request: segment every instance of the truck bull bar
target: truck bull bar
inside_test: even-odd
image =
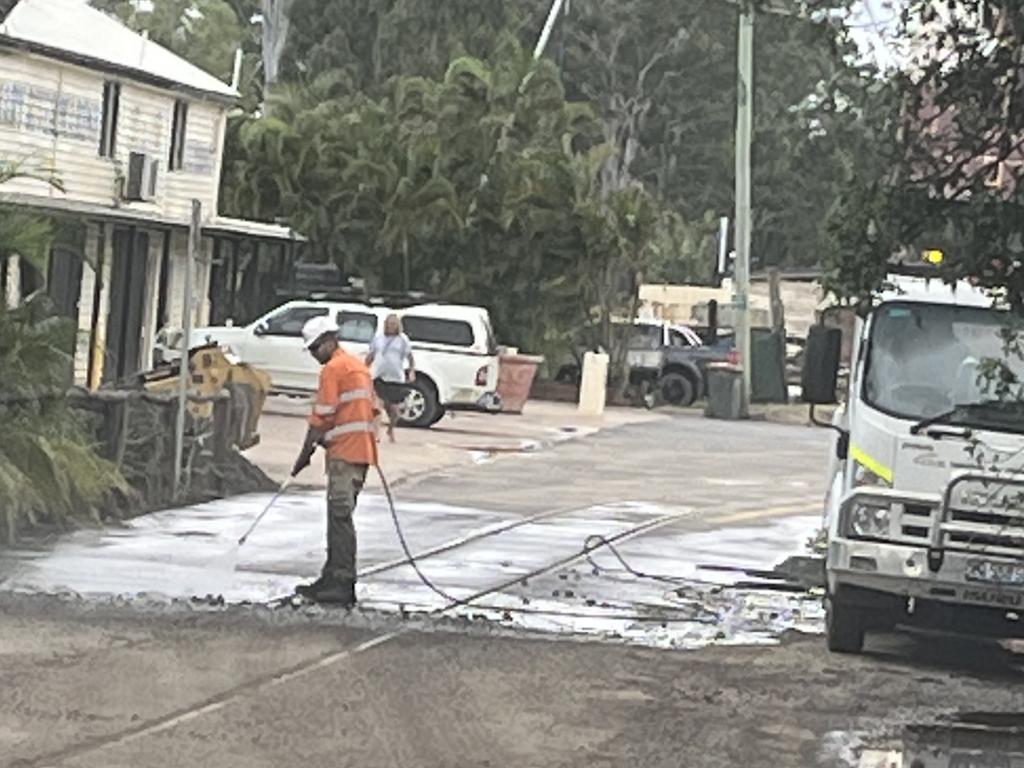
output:
[[[931,531],[927,557],[929,570],[935,574],[942,568],[946,550],[960,550],[1020,560],[1024,560],[1024,476],[1017,474],[997,474],[977,472],[965,472],[952,479],[945,489],[937,519]],[[980,501],[966,505],[954,505],[954,493],[959,487],[970,483],[978,483],[981,487]],[[1012,497],[1004,491],[1008,488],[1017,488],[1016,496]],[[949,540],[958,538],[957,546],[949,546]],[[993,509],[995,503],[1002,505]]]

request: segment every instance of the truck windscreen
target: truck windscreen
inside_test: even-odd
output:
[[[1006,313],[993,309],[910,303],[889,303],[878,308],[873,317],[863,391],[866,403],[890,415],[917,420],[956,410],[944,423],[1000,430],[1024,431],[1024,405],[999,389],[994,373],[1005,378],[1009,373],[1012,392],[1017,391],[1011,379],[1024,380],[1024,360],[1008,330]]]

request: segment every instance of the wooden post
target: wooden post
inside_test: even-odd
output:
[[[179,498],[185,490],[184,466],[183,462],[188,399],[188,386],[190,375],[190,354],[193,307],[193,272],[200,246],[202,213],[200,200],[193,200],[188,252],[185,264],[182,334],[182,344],[180,362],[177,418],[175,433],[174,468],[175,474],[174,492],[175,498]]]
[[[778,268],[768,268],[770,322],[773,332],[777,332],[785,329],[785,320],[784,305],[781,296],[781,289],[780,276]]]
[[[781,297],[781,282],[778,268],[768,268],[770,320],[772,335],[778,354],[778,363],[782,379],[781,386],[783,394],[783,402],[788,402],[787,357],[784,304]]]

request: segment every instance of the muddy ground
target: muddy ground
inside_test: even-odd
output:
[[[0,591],[0,766],[182,766],[819,766],[898,765],[905,725],[948,720],[962,712],[1024,713],[1023,658],[995,644],[902,636],[872,637],[863,657],[829,655],[813,615],[795,632],[787,619],[755,639],[775,645],[740,646],[750,635],[706,632],[697,650],[657,649],[635,637],[574,633],[572,624],[544,627],[488,617],[412,615],[378,606],[353,613],[229,606],[134,597],[66,596]],[[718,423],[686,418],[620,428],[529,456],[513,457],[407,484],[400,492],[407,503],[441,502],[524,516],[557,506],[623,503],[686,506],[693,512],[672,523],[677,529],[656,540],[632,539],[625,554],[662,570],[677,564],[688,578],[704,558],[729,552],[739,562],[759,544],[751,525],[802,540],[807,498],[821,491],[824,435],[809,429]],[[612,582],[586,572],[584,583],[637,604],[665,595],[667,588],[619,573]],[[562,571],[554,571],[532,586],[531,599],[558,589]],[[416,590],[415,582],[394,578],[388,588]],[[456,568],[437,566],[439,578]]]
[[[880,639],[861,659],[827,655],[820,638],[787,634],[776,647],[712,647],[692,653],[501,634],[487,628],[406,629],[397,619],[360,620],[362,627],[336,626],[294,615],[279,618],[239,611],[206,615],[179,609],[149,615],[134,609],[2,599],[3,633],[0,643],[5,696],[0,697],[0,735],[7,747],[0,764],[15,766],[153,767],[178,765],[255,766],[727,766],[841,766],[862,764],[857,750],[864,744],[884,745],[904,724],[930,720],[957,710],[1024,712],[1019,658],[996,647],[897,637]]]

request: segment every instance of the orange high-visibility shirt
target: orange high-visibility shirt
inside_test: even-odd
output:
[[[314,427],[324,432],[328,456],[354,464],[376,465],[378,459],[374,420],[374,393],[372,379],[365,363],[339,348],[321,370],[317,396],[309,422]]]

